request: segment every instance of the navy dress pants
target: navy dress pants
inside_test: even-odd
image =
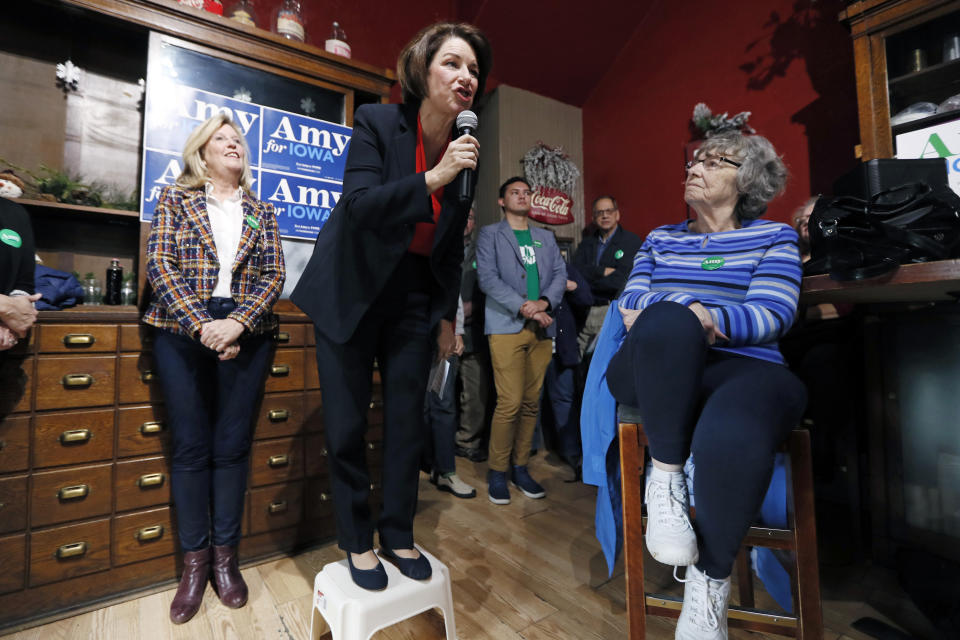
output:
[[[205,549],[212,544],[236,546],[240,538],[253,422],[271,352],[271,344],[267,335],[241,338],[238,357],[220,362],[217,352],[203,346],[198,340],[164,330],[156,330],[153,351],[172,437],[171,491],[176,512],[178,534],[183,552]],[[231,299],[212,298],[207,309],[214,319],[224,319],[236,307]]]
[[[748,529],[756,517],[770,481],[776,450],[800,419],[806,403],[806,388],[784,365],[711,349],[707,344],[701,322],[687,307],[673,302],[659,302],[645,309],[638,317],[617,354],[611,360],[607,370],[607,383],[617,401],[639,408],[653,459],[670,464],[683,464],[692,452],[695,466],[694,494],[697,513],[695,523],[700,556],[697,568],[716,580],[730,575],[738,551]]]
[[[382,473],[383,505],[377,525],[381,544],[393,549],[413,547],[413,521],[416,509],[421,455],[425,433],[423,415],[424,400],[431,357],[430,294],[434,281],[427,258],[407,253],[378,297],[364,315],[352,337],[344,345],[333,342],[318,328],[315,333],[318,370],[323,399],[324,425],[339,547],[348,552],[361,553],[373,548],[374,527],[368,502],[371,482],[366,463],[365,442],[374,358],[378,362],[383,392],[384,425],[383,434],[384,459]]]

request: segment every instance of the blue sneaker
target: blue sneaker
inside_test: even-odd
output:
[[[526,466],[516,465],[512,467],[512,482],[518,488],[528,497],[534,499],[540,499],[546,496],[544,488],[531,477]]]
[[[506,472],[502,472],[491,470],[488,473],[488,496],[490,501],[495,504],[502,505],[509,504],[511,500],[507,483]]]

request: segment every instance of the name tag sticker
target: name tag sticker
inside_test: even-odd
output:
[[[22,243],[21,235],[15,231],[9,228],[0,229],[0,241],[15,248],[21,247]]]
[[[543,244],[539,241],[534,241],[533,243],[535,248],[536,247],[539,248],[543,246]]]
[[[259,223],[257,219],[252,215],[247,215],[245,219],[249,226],[255,229],[259,229]]]
[[[701,268],[704,270],[710,271],[718,269],[724,266],[726,260],[721,256],[712,256],[704,259],[701,264]]]
[[[614,255],[615,259],[619,259],[623,257],[624,253],[623,249],[618,249],[615,253]]]

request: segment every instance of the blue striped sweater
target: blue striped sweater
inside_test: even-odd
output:
[[[710,312],[718,329],[729,337],[729,341],[717,340],[716,349],[779,363],[784,363],[777,342],[793,324],[798,302],[802,273],[797,233],[787,225],[765,220],[753,220],[736,230],[701,235],[688,230],[688,222],[659,227],[649,234],[635,257],[632,271],[619,301],[620,308],[641,310],[658,301],[673,301],[688,306],[698,301]]]

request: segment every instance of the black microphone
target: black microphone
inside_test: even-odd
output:
[[[473,169],[465,168],[460,173],[457,179],[458,183],[459,200],[462,202],[471,202],[473,199]],[[456,121],[456,127],[458,131],[458,137],[467,134],[472,134],[478,128],[478,119],[475,113],[469,110],[465,110],[458,114]]]

